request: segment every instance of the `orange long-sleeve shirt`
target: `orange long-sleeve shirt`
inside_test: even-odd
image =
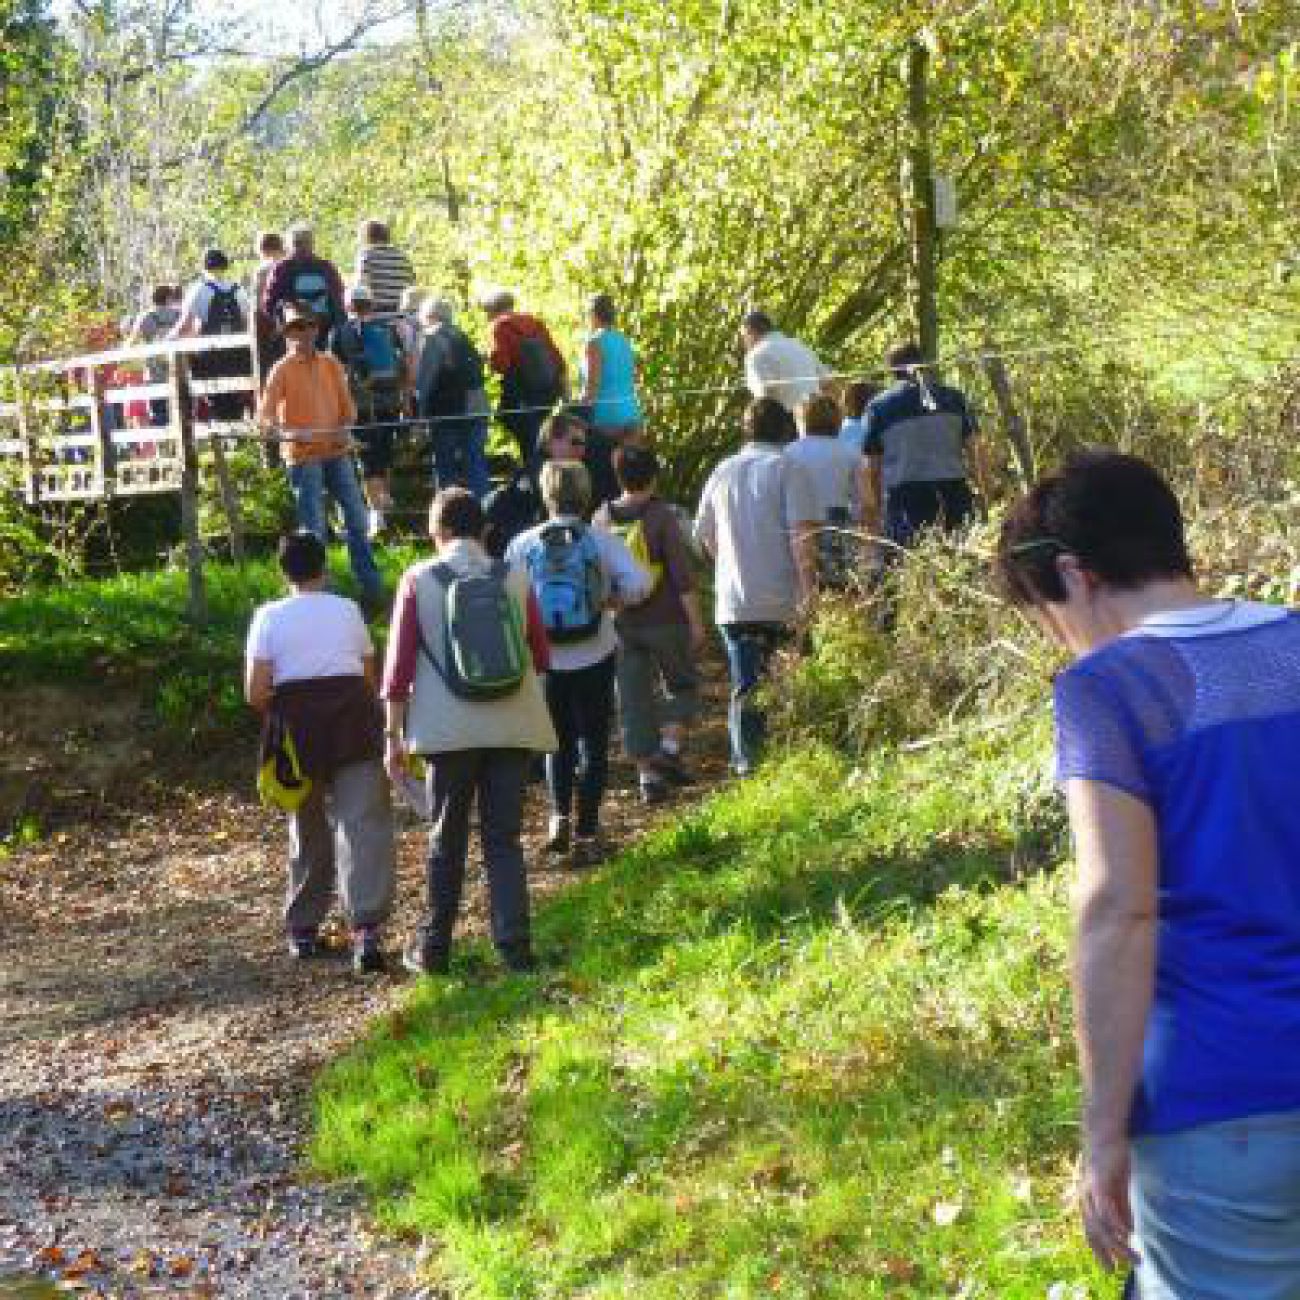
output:
[[[333,355],[313,351],[305,355],[289,355],[277,362],[270,372],[259,407],[258,416],[262,425],[275,427],[291,438],[282,445],[284,458],[287,464],[300,464],[333,458],[345,451],[348,440],[347,427],[356,423],[357,414],[343,366]]]

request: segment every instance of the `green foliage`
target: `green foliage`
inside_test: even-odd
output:
[[[432,1269],[452,1293],[477,1300],[553,1296],[936,1296],[1041,1297],[1054,1282],[1096,1284],[1063,1194],[1070,1180],[1076,1098],[1065,993],[1063,884],[1052,876],[1010,885],[1020,786],[1037,782],[1045,736],[1037,726],[962,751],[937,749],[903,761],[885,757],[854,771],[824,754],[801,754],[702,807],[542,909],[537,934],[564,974],[483,984],[463,957],[450,980],[424,982],[377,1032],[326,1075],[318,1095],[317,1161],[326,1172],[363,1178],[387,1223],[439,1242]]]

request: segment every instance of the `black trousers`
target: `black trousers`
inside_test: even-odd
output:
[[[966,525],[973,515],[973,500],[968,483],[964,479],[901,483],[889,491],[886,507],[886,531],[890,539],[903,546],[911,545],[920,531],[936,528],[946,531],[955,531]]]
[[[449,951],[463,891],[472,810],[477,798],[482,851],[489,892],[491,931],[495,946],[504,955],[526,955],[530,949],[530,916],[524,858],[520,836],[529,751],[521,749],[477,749],[439,753],[428,758],[428,783],[433,821],[427,870],[428,914],[421,927],[421,940],[427,952],[443,956]]]
[[[592,835],[599,829],[599,814],[608,779],[608,758],[613,711],[616,654],[612,654],[591,667],[568,671],[550,670],[546,680],[546,694],[558,740],[558,751],[546,757],[547,784],[553,813],[567,817],[570,813],[576,786],[577,804],[576,832],[580,835]],[[580,779],[578,773],[580,754],[584,762]]]

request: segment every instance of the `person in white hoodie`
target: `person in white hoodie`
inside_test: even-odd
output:
[[[489,557],[480,543],[485,521],[478,499],[461,487],[439,491],[430,508],[429,531],[438,555],[406,570],[398,589],[381,693],[386,704],[385,763],[394,781],[409,775],[413,754],[425,758],[432,829],[428,866],[428,909],[404,953],[403,964],[414,973],[444,973],[449,967],[452,938],[464,883],[471,813],[477,800],[484,863],[489,887],[492,938],[508,969],[521,972],[533,969],[529,904],[521,837],[522,813],[530,756],[557,747],[540,675],[549,667],[548,643],[526,573]],[[478,682],[463,675],[450,616],[472,595],[476,614],[497,610],[497,646],[505,660],[495,683]]]

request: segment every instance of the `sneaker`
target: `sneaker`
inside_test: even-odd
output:
[[[668,782],[656,776],[650,776],[642,775],[639,780],[639,792],[641,803],[648,805],[661,804],[669,799],[671,792]]]
[[[380,947],[378,929],[373,926],[363,926],[354,930],[352,941],[352,963],[354,972],[360,975],[378,973],[385,969],[385,961]]]
[[[367,534],[369,540],[373,541],[382,535],[386,526],[386,519],[382,510],[374,508],[369,510]]]
[[[418,933],[405,947],[402,954],[402,965],[405,970],[416,976],[435,975],[446,975],[450,968],[450,957],[448,952],[439,950],[426,943]]]
[[[582,868],[596,865],[602,861],[606,855],[606,846],[602,834],[598,830],[588,834],[580,834],[575,837],[573,864],[574,868]]]
[[[694,778],[682,761],[680,755],[661,751],[649,760],[658,775],[671,785],[686,786],[693,784]]]
[[[321,956],[323,951],[319,945],[317,931],[313,929],[300,929],[291,931],[288,938],[288,948],[290,956],[296,960],[307,960]]]
[[[571,835],[569,818],[561,815],[552,815],[549,820],[547,837],[544,846],[547,852],[556,855],[562,855],[568,853],[571,845]]]

